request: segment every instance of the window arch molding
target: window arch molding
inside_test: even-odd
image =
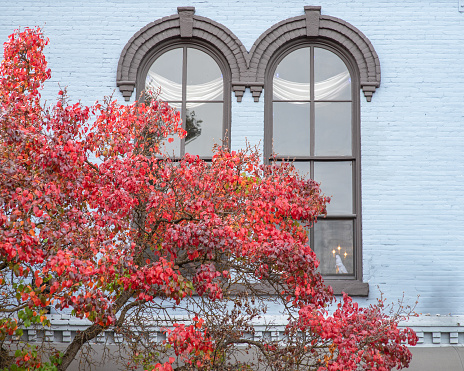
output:
[[[368,38],[359,30],[351,24],[335,17],[321,15],[321,7],[313,6],[305,6],[303,15],[284,20],[271,27],[257,39],[249,53],[239,39],[226,27],[208,18],[195,15],[195,7],[178,7],[178,14],[162,18],[147,25],[134,34],[122,50],[118,64],[116,83],[126,101],[129,101],[136,85],[137,72],[141,62],[147,53],[159,44],[174,38],[193,38],[197,40],[202,40],[216,47],[226,59],[231,71],[231,85],[237,99],[240,103],[246,87],[250,89],[255,101],[259,101],[264,85],[265,72],[270,59],[281,46],[291,41],[306,37],[323,39],[334,42],[342,47],[350,53],[354,59],[359,70],[360,87],[363,91],[367,101],[371,101],[373,93],[380,85],[380,65],[378,56]]]
[[[250,78],[264,86],[265,73],[272,58],[281,47],[299,39],[306,39],[323,40],[338,46],[352,57],[359,76],[359,85],[369,103],[375,90],[380,86],[381,75],[379,58],[369,39],[357,28],[347,22],[332,16],[321,15],[321,6],[304,6],[305,14],[284,20],[276,24],[263,33],[254,44],[250,52]]]
[[[211,50],[218,52],[226,62],[230,71],[230,79],[238,100],[240,101],[245,89],[238,83],[243,75],[247,75],[248,65],[246,57],[248,54],[245,48],[238,38],[226,27],[208,18],[195,15],[195,7],[178,7],[178,14],[162,18],[147,25],[134,34],[122,50],[118,64],[116,83],[126,101],[129,101],[136,86],[138,73],[142,63],[156,50],[162,45],[181,40],[206,46]]]

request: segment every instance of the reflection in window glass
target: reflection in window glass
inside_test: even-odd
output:
[[[317,256],[320,261],[319,271],[323,274],[327,275],[340,274],[353,274],[354,261],[353,248],[353,220],[320,220],[313,226],[314,240],[314,249]]]
[[[187,133],[185,140],[185,152],[201,156],[212,156],[213,152],[213,145],[216,144],[222,145],[221,141],[223,136],[222,129],[223,103],[209,103],[203,104],[187,103],[186,118],[185,122]]]

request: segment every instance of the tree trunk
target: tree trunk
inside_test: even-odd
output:
[[[84,344],[98,336],[106,328],[102,326],[97,324],[93,324],[82,332],[78,332],[75,337],[71,343],[67,348],[62,359],[62,363],[58,367],[58,371],[65,371],[69,366],[75,358],[80,349]],[[117,313],[127,302],[132,296],[134,292],[130,290],[121,295],[115,302],[115,313]]]
[[[8,351],[2,346],[0,348],[0,367],[1,369],[8,368],[10,367],[14,360],[14,357],[10,356]]]
[[[105,329],[102,325],[94,324],[85,330],[85,331],[77,333],[74,339],[69,346],[68,346],[62,359],[62,364],[58,366],[58,371],[65,371],[74,359],[82,346],[83,345],[97,336]],[[145,224],[146,214],[146,202],[140,202],[133,212],[133,216],[132,227],[135,229],[142,230]],[[115,310],[115,314],[121,309],[134,294],[134,290],[130,290],[123,293],[116,301],[114,306]],[[139,241],[137,244],[143,252],[143,241]],[[142,259],[143,255],[140,252],[138,260]],[[141,260],[137,262],[141,265]]]

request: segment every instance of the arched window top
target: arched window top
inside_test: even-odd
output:
[[[316,43],[305,42],[290,46],[283,51],[271,62],[267,77],[267,85],[273,88],[267,90],[266,106],[272,106],[273,115],[267,117],[266,122],[273,121],[273,129],[266,133],[273,132],[271,141],[266,134],[265,147],[265,158],[269,159],[277,155],[279,159],[292,158],[298,155],[308,159],[314,156],[353,156],[353,134],[357,132],[357,128],[352,125],[352,115],[357,116],[358,102],[356,91],[359,87],[356,81],[356,75],[347,60],[330,47]],[[298,122],[297,127],[289,128]]]
[[[351,56],[354,61],[359,74],[359,82],[367,101],[371,101],[372,96],[376,88],[380,86],[380,66],[379,59],[372,45],[365,35],[355,27],[344,21],[334,17],[321,15],[321,7],[305,6],[305,15],[290,18],[278,23],[263,33],[254,44],[250,52],[250,66],[255,66],[254,81],[263,81],[269,64],[276,52],[281,48],[299,40],[322,42],[337,45],[339,49],[344,51]]]
[[[223,99],[223,72],[214,58],[203,50],[188,45],[175,47],[160,55],[149,67],[145,81],[145,89],[160,89],[160,100],[173,102],[182,101],[183,97],[183,89],[185,84],[185,99],[191,101],[215,101]],[[183,71],[184,59],[185,61],[186,71]]]
[[[344,60],[334,52],[323,47],[306,45],[300,46],[294,50],[290,49],[278,59],[278,63],[273,74],[273,98],[277,100],[292,101],[304,101],[310,99],[312,94],[315,100],[325,101],[340,100],[351,100],[351,74]],[[314,69],[314,91],[311,90],[311,69]],[[311,52],[315,55],[311,58]],[[313,66],[311,66],[311,59],[313,62]]]
[[[158,51],[160,47],[164,45],[169,47],[176,43],[186,43],[202,45],[214,51],[224,59],[230,72],[230,80],[239,81],[241,75],[245,74],[247,67],[246,57],[247,53],[246,49],[234,34],[224,26],[208,18],[195,15],[195,7],[178,7],[178,14],[163,18],[149,24],[137,32],[128,42],[121,53],[118,65],[117,76],[117,85],[127,102],[130,98],[136,86],[139,71],[146,62],[147,57]]]
[[[206,160],[211,159],[214,145],[229,145],[230,116],[230,74],[224,61],[212,51],[198,43],[188,42],[171,42],[167,45],[160,45],[141,62],[137,77],[137,93],[140,97],[147,90],[158,92],[161,100],[165,101],[180,112],[184,128],[187,132],[186,137],[182,140],[175,136],[172,143],[164,142],[166,154],[178,158],[187,153],[195,154]]]

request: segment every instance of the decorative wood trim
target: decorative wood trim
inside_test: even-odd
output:
[[[248,54],[245,48],[238,38],[226,27],[208,18],[195,15],[195,7],[178,7],[178,14],[165,17],[149,24],[138,31],[128,42],[121,53],[117,70],[117,85],[126,101],[129,101],[136,85],[137,72],[144,58],[151,53],[156,47],[172,40],[189,39],[203,42],[210,45],[219,51],[227,61],[231,72],[231,80],[236,81],[241,81],[243,76],[247,76],[248,63],[247,58]],[[235,92],[238,100],[243,96],[244,89],[242,89],[243,83],[232,84],[232,88]]]
[[[460,325],[464,323],[464,316],[460,315],[455,316],[421,315],[417,317],[411,317],[408,321],[400,322],[399,327],[404,328],[408,327],[413,329],[417,334],[419,340],[416,347],[444,347],[449,346],[464,345],[464,326]],[[46,329],[40,328],[23,328],[25,337],[31,342],[40,343],[44,341],[56,344],[67,344],[71,342],[78,331],[83,331],[93,323],[85,319],[81,319],[65,314],[52,314],[47,316],[51,323],[51,327]],[[255,331],[253,335],[257,338],[264,336],[271,336],[273,340],[285,340],[285,324],[288,316],[274,315],[266,315],[257,320],[254,326]],[[97,344],[115,345],[123,342],[123,336],[112,329],[108,329],[90,342],[90,345]],[[164,327],[170,327],[169,324],[162,326],[149,326],[148,328],[153,338],[160,342],[165,341]],[[183,316],[175,316],[178,323],[191,321],[188,317]],[[269,323],[274,325],[270,328]]]
[[[177,7],[180,21],[180,36],[183,38],[188,37],[192,37],[193,33],[193,16],[195,12],[195,8],[193,7]]]
[[[319,6],[306,6],[304,7],[306,18],[306,35],[309,37],[317,37],[319,34],[321,7]]]
[[[320,7],[305,7],[305,15],[290,18],[276,24],[263,33],[254,44],[250,52],[250,66],[249,73],[253,80],[259,82],[263,82],[268,64],[276,52],[282,47],[294,41],[310,38],[317,40],[333,42],[354,58],[360,77],[360,86],[366,98],[370,102],[373,94],[380,85],[381,76],[379,58],[368,38],[359,30],[347,22],[337,18],[320,14]]]
[[[355,280],[344,280],[324,279],[324,283],[332,287],[335,295],[341,295],[343,291],[351,296],[356,296],[367,297],[369,293],[369,284],[361,281]]]
[[[178,7],[178,14],[166,17],[151,23],[139,30],[128,42],[121,53],[117,71],[117,85],[126,101],[129,101],[136,85],[137,72],[141,62],[156,46],[173,39],[193,39],[208,43],[213,46],[221,52],[229,65],[233,82],[231,86],[239,103],[242,99],[245,89],[250,88],[255,102],[259,101],[264,85],[264,75],[269,62],[274,54],[280,47],[299,39],[310,38],[330,41],[337,44],[353,57],[356,62],[361,82],[360,86],[363,91],[367,101],[371,101],[373,93],[380,85],[380,66],[379,59],[371,43],[363,33],[349,23],[334,17],[321,15],[321,6],[304,6],[304,15],[287,19],[276,24],[263,33],[254,44],[249,53],[239,39],[226,27],[208,18],[195,15],[195,7]]]

